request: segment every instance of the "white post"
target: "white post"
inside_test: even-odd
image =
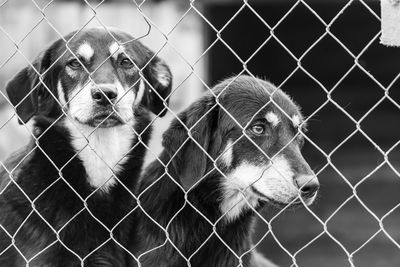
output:
[[[382,32],[381,39],[381,44],[388,46],[400,46],[400,0],[381,0],[381,26]]]

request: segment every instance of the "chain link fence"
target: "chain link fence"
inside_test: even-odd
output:
[[[306,76],[324,97],[313,111],[308,113],[304,123],[310,123],[310,132],[298,131],[307,140],[306,153],[320,159],[310,162],[318,162],[319,166],[315,171],[321,183],[321,196],[315,207],[304,206],[302,211],[288,212],[290,204],[279,210],[254,211],[258,220],[253,246],[243,254],[237,255],[215,230],[228,211],[215,222],[209,221],[185,196],[186,204],[198,211],[201,217],[213,227],[213,233],[237,258],[239,266],[243,266],[242,260],[244,256],[256,250],[283,266],[397,266],[400,262],[400,244],[397,212],[400,200],[395,197],[397,184],[400,177],[398,160],[400,139],[396,134],[397,123],[400,106],[396,88],[400,74],[397,70],[389,82],[382,82],[364,64],[363,57],[379,40],[380,30],[375,31],[366,44],[356,52],[331,30],[347,11],[357,4],[356,12],[367,13],[372,24],[379,25],[380,17],[369,1],[363,0],[338,1],[336,6],[340,6],[333,17],[327,19],[314,8],[311,0],[288,1],[284,14],[272,24],[258,11],[257,5],[250,1],[236,2],[235,12],[221,25],[215,26],[206,7],[211,3],[192,0],[188,2],[153,4],[146,8],[147,1],[127,1],[141,22],[139,31],[135,36],[139,40],[145,40],[152,31],[160,35],[158,48],[151,47],[157,56],[162,56],[165,50],[170,50],[165,59],[173,69],[176,63],[184,66],[168,98],[172,101],[170,106],[163,100],[170,119],[178,118],[179,111],[199,97],[202,90],[213,92],[210,85],[207,61],[213,61],[209,56],[216,45],[222,46],[240,66],[240,71],[235,72],[235,77],[245,74],[257,78],[249,66],[271,42],[275,42],[295,66],[281,81],[275,82],[278,88],[284,89],[299,72]],[[83,205],[65,225],[56,228],[44,218],[36,207],[42,193],[32,199],[20,186],[15,177],[18,169],[36,148],[45,153],[39,145],[39,141],[28,124],[22,124],[23,136],[35,139],[36,147],[26,154],[17,165],[10,168],[2,158],[0,164],[9,178],[0,182],[0,196],[12,186],[17,187],[31,205],[31,210],[12,234],[1,224],[3,235],[10,240],[9,246],[0,248],[0,257],[11,249],[15,249],[29,266],[38,257],[58,242],[79,259],[82,265],[88,257],[104,246],[108,241],[113,241],[125,251],[129,251],[112,233],[134,211],[139,210],[166,233],[168,229],[163,227],[140,206],[142,194],[130,194],[132,199],[138,201],[138,205],[122,218],[114,227],[110,228],[92,214],[86,203],[102,189],[98,188],[84,198],[70,186]],[[49,9],[60,1],[31,1],[34,9],[40,13],[39,18],[31,22],[30,29],[24,30],[21,38],[16,39],[13,33],[0,24],[0,31],[5,41],[14,48],[0,64],[0,70],[6,69],[16,57],[21,57],[19,69],[26,65],[35,66],[21,47],[26,39],[37,40],[37,29],[44,24],[52,29],[54,37],[63,39],[65,34],[59,30],[54,18],[49,19]],[[110,233],[109,238],[86,256],[79,255],[60,240],[60,233],[83,212],[87,212]],[[312,52],[327,38],[334,41],[352,62],[333,84],[328,86],[303,64]],[[279,38],[279,28],[299,9],[306,10],[324,31],[302,52],[293,52],[289,45]],[[232,44],[224,39],[224,33],[244,11],[265,29],[265,39],[245,58],[234,49]],[[359,115],[355,115],[334,95],[354,72],[361,72],[363,78],[376,87],[379,97]],[[56,240],[29,257],[22,253],[16,238],[25,221],[36,215],[56,234]],[[351,125],[350,130],[341,136],[339,141],[327,147],[321,144],[319,137],[312,134],[314,121],[327,106],[341,114],[339,119]],[[384,121],[394,133],[389,144],[380,142],[364,127],[364,123],[384,104],[390,104],[393,110]],[[198,49],[194,56],[183,50],[185,45],[177,44],[184,34],[174,37],[180,26],[195,16],[197,25],[201,25],[199,35],[192,35],[196,43],[200,41],[206,45]],[[100,9],[108,5],[107,1],[85,1],[80,3],[88,19],[79,27],[78,32],[89,27],[94,22],[113,36],[100,15]],[[168,4],[181,6],[168,28],[161,26],[162,21],[155,21],[158,12],[162,12],[161,8],[151,9],[160,4],[168,11]],[[171,163],[162,162],[158,157],[161,146],[155,147],[142,140],[144,132],[136,132],[132,127],[132,132],[146,149],[149,155],[147,161],[156,160],[165,167],[167,173]],[[16,109],[7,98],[4,91],[0,91],[4,106],[11,107],[14,112],[4,112],[5,119],[0,122],[0,133],[17,121]],[[70,183],[63,176],[63,169],[86,148],[101,156],[89,142],[89,136],[85,136],[88,143],[60,168],[55,164],[60,176],[44,190],[43,194],[59,181]],[[155,116],[147,128],[154,126],[157,139],[161,139],[160,133],[169,125]],[[207,243],[208,239],[189,257],[185,256],[166,234],[167,241],[190,266],[190,259]],[[343,160],[353,164],[353,154],[369,164],[350,168],[343,167]],[[216,94],[217,107],[224,111],[242,128],[244,137],[254,143],[246,134],[245,129],[219,102]],[[344,156],[339,152],[355,138],[361,138],[364,142],[346,150]],[[191,140],[207,153],[191,134],[195,126],[186,129]],[[113,178],[123,184],[114,172],[114,167],[103,161],[113,174]],[[364,221],[368,221],[368,227],[357,239],[358,229],[365,226]],[[0,3],[0,11],[8,5],[13,5],[13,1],[7,0]],[[209,156],[216,170],[229,179],[217,166],[217,160]],[[376,208],[375,199],[387,199],[381,203],[385,208]],[[333,119],[327,123],[340,128],[342,122]],[[245,195],[245,190],[239,189],[243,200],[251,207]],[[208,41],[201,40],[205,28],[208,32]],[[137,261],[151,251],[138,256],[128,253]],[[372,148],[374,156],[369,158],[370,152],[365,152],[366,147]],[[71,40],[64,40],[68,51],[74,54],[68,45]],[[344,157],[338,163],[334,157],[338,154]],[[366,191],[362,190],[372,179],[373,183]],[[2,139],[1,143],[12,142],[14,138]],[[384,183],[379,184],[376,176],[383,177]],[[365,256],[365,251],[374,251],[371,257]],[[356,98],[363,98],[362,91],[358,91]],[[319,68],[323,68],[330,62],[322,62]],[[184,101],[189,94],[191,101]],[[271,103],[280,108],[271,98]],[[313,102],[313,95],[307,95]],[[146,79],[141,71],[141,79]],[[39,76],[45,75],[36,70]],[[90,135],[99,128],[95,127]],[[242,41],[251,43],[251,39]],[[331,181],[324,176],[332,177]],[[232,208],[238,203],[232,203]],[[59,121],[60,117],[51,126]]]

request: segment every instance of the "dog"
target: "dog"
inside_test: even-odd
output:
[[[135,224],[131,232],[129,249],[134,256],[131,260],[131,266],[137,266],[138,262],[144,267],[161,266],[223,267],[238,266],[276,266],[253,249],[251,234],[256,212],[266,205],[272,205],[282,208],[309,205],[315,200],[319,186],[318,179],[300,152],[304,142],[305,124],[299,108],[285,93],[266,81],[243,75],[222,82],[180,114],[163,134],[163,150],[158,159],[145,169],[137,194],[140,205],[135,211]]]
[[[151,133],[151,113],[161,116],[165,113],[172,82],[170,67],[149,49],[127,33],[117,30],[91,28],[71,33],[53,43],[39,55],[37,59],[8,82],[6,89],[10,101],[15,107],[20,123],[32,123],[32,137],[28,145],[10,157],[0,172],[0,266],[59,266],[102,266],[125,266],[124,246],[127,242],[127,230],[125,218],[131,210],[132,191],[139,176],[146,150],[145,146]]]

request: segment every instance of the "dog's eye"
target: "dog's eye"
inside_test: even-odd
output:
[[[72,60],[68,62],[68,66],[72,67],[72,68],[76,69],[81,67],[81,63],[76,59],[72,59]]]
[[[125,68],[132,68],[134,66],[133,62],[129,59],[127,58],[125,58],[121,60],[120,65]]]
[[[251,131],[255,134],[257,135],[261,135],[265,133],[265,126],[261,124],[258,124],[254,125],[251,127]]]

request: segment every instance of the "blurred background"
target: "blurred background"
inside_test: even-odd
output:
[[[146,17],[154,23],[149,34],[141,40],[169,63],[174,76],[174,93],[171,100],[171,110],[178,112],[195,100],[209,87],[224,78],[243,72],[267,79],[289,93],[303,109],[303,113],[309,118],[309,140],[304,149],[304,155],[318,174],[321,185],[320,198],[311,209],[316,216],[306,210],[286,211],[276,216],[280,212],[266,207],[262,217],[272,221],[273,235],[267,234],[268,228],[260,217],[254,237],[258,250],[281,266],[292,266],[295,261],[298,266],[323,267],[351,266],[350,259],[357,266],[400,266],[400,210],[396,208],[400,201],[400,105],[400,82],[396,78],[400,73],[400,48],[390,48],[379,44],[380,20],[379,1],[317,0],[255,0],[246,5],[240,0],[199,0],[192,3],[183,0],[167,1],[142,2],[141,8]],[[94,11],[84,1],[10,0],[0,2],[0,83],[3,94],[5,82],[30,61],[50,42],[78,28],[104,25],[116,27],[141,37],[148,31],[148,25],[134,3],[129,0],[86,1],[94,7],[100,4]],[[0,161],[4,160],[9,153],[26,144],[30,132],[24,127],[18,125],[12,108],[0,92]],[[390,86],[389,97],[385,97],[385,89]],[[159,130],[168,124],[161,121]],[[160,148],[156,145],[152,145],[154,151]]]

